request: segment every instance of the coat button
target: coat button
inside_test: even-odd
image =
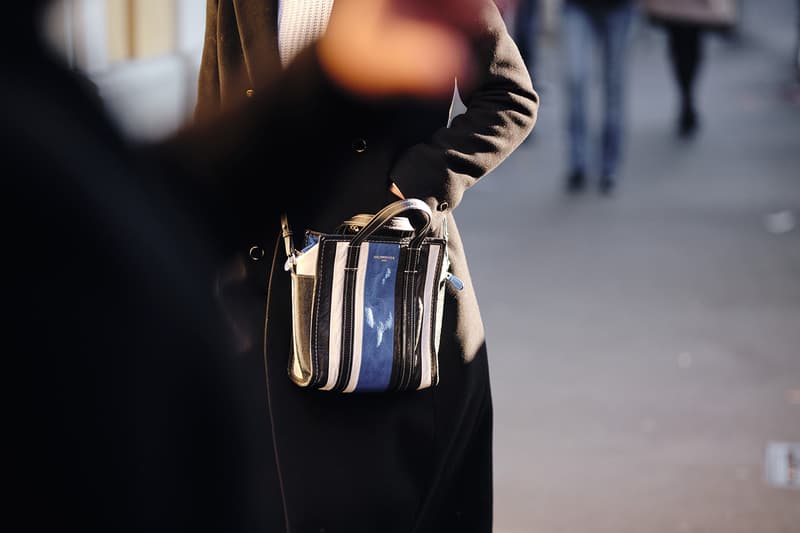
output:
[[[441,212],[446,211],[449,207],[449,205],[445,200],[437,205],[437,210]]]
[[[251,98],[255,95],[255,91],[252,89],[247,89],[245,93],[247,97],[247,98]]]
[[[366,151],[367,147],[367,143],[366,140],[360,138],[358,139],[353,140],[352,145],[353,150],[358,153],[362,153]]]
[[[257,245],[253,245],[249,251],[249,255],[252,261],[256,262],[263,258],[265,254],[265,252],[263,248]]]

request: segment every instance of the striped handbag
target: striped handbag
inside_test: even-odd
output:
[[[287,256],[285,269],[291,273],[293,346],[288,366],[288,373],[293,382],[302,387],[343,393],[403,391],[434,387],[438,382],[438,351],[442,321],[445,283],[449,280],[455,287],[464,286],[448,272],[447,239],[430,236],[431,212],[426,203],[417,199],[406,199],[391,203],[374,215],[360,215],[342,225],[339,233],[305,232],[305,244],[301,250],[295,250],[286,215],[282,219],[282,230]],[[413,214],[410,218],[397,216],[405,213]]]

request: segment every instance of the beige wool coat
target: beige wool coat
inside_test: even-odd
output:
[[[733,26],[737,19],[737,4],[735,0],[641,0],[641,6],[644,12],[652,19],[659,20],[681,22],[706,26],[727,27]]]

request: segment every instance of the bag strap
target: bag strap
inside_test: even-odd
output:
[[[270,433],[272,440],[274,456],[286,532],[290,532],[290,527],[284,479],[279,451],[273,406],[275,402],[270,384],[270,378],[268,348],[270,316],[270,308],[274,274],[276,266],[281,237],[287,238],[284,230],[276,236],[268,279],[265,302],[264,328],[262,350],[267,405]],[[282,216],[282,224],[286,219],[286,215]],[[289,240],[291,240],[291,231],[289,231]],[[285,227],[288,229],[288,222]]]

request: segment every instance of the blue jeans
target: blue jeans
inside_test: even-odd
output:
[[[521,53],[523,59],[529,71],[533,74],[536,64],[538,52],[538,44],[540,21],[540,0],[518,0],[515,16],[514,27],[514,39]]]
[[[587,7],[569,0],[564,0],[562,17],[564,61],[568,104],[567,111],[568,150],[571,170],[585,172],[587,164],[587,85],[596,43],[602,47],[604,94],[604,106],[601,160],[601,176],[612,180],[617,172],[621,156],[624,124],[624,92],[629,34],[634,12],[634,4],[631,0],[615,8]]]
[[[797,0],[797,10],[796,14],[797,22],[796,44],[795,53],[795,65],[797,81],[800,82],[800,0]]]

